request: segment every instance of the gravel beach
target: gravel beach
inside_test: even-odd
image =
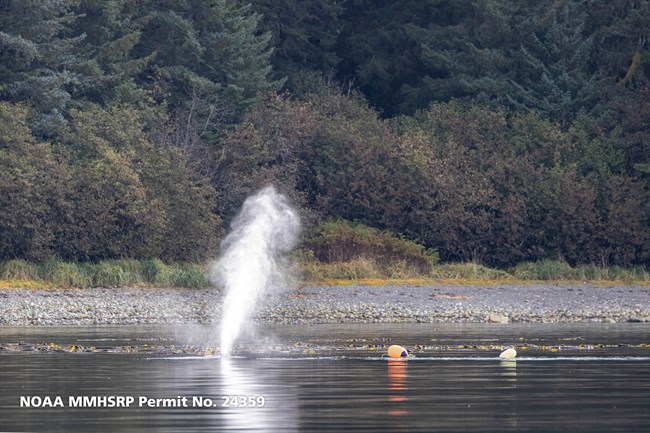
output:
[[[533,285],[508,285],[490,286],[347,286],[302,288],[278,294],[266,295],[257,307],[255,318],[259,323],[293,324],[340,323],[451,323],[522,322],[545,323],[576,322],[650,322],[650,286],[627,286],[597,287],[587,284]],[[162,323],[207,323],[220,321],[222,293],[216,289],[96,288],[62,290],[0,289],[0,325],[68,325]]]

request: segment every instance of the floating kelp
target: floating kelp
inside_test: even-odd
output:
[[[135,340],[124,344],[83,345],[77,344],[66,344],[51,342],[0,342],[0,353],[35,353],[88,354],[105,353],[192,356],[209,356],[220,355],[221,351],[217,346],[186,345],[164,340]],[[270,356],[279,357],[288,356],[292,357],[315,356],[343,356],[354,352],[360,356],[375,356],[379,352],[384,352],[390,348],[390,338],[356,338],[352,339],[320,338],[309,341],[291,341],[284,343],[253,342],[239,344],[233,349],[236,355],[250,357],[259,357]],[[537,344],[520,340],[515,344],[490,344],[469,342],[465,344],[416,344],[403,347],[408,352],[421,356],[443,354],[447,352],[466,353],[494,352],[495,356],[511,347],[519,353],[527,353],[531,355],[536,352],[556,353],[563,352],[604,351],[646,349],[650,348],[649,343],[631,344],[618,343],[612,344],[593,343],[567,344]]]

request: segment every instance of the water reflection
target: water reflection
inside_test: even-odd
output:
[[[238,430],[255,430],[262,431],[267,424],[261,407],[254,407],[250,408],[245,406],[248,402],[248,397],[253,397],[252,403],[256,405],[256,397],[263,394],[255,389],[255,382],[260,383],[260,378],[255,378],[255,372],[252,371],[247,374],[243,371],[242,365],[237,365],[238,360],[234,360],[230,358],[222,358],[220,361],[220,372],[222,384],[221,391],[225,406],[223,409],[224,419],[227,429]],[[240,396],[245,403],[240,408],[239,403]]]
[[[500,386],[503,397],[503,399],[509,403],[503,410],[501,414],[502,418],[502,425],[516,431],[519,426],[518,420],[519,418],[519,397],[517,394],[517,362],[514,358],[509,360],[500,360],[499,365],[498,373],[506,382]]]
[[[500,376],[504,377],[509,381],[513,383],[513,384],[516,389],[517,367],[517,360],[501,360],[499,364],[500,367],[499,372]]]
[[[407,405],[407,398],[406,394],[407,388],[407,362],[404,360],[387,360],[388,389],[389,393],[388,398],[389,404],[388,413],[391,424],[391,431],[406,431],[406,427],[405,418],[408,414]]]
[[[346,357],[329,357],[329,347],[313,356],[278,359],[198,357],[152,356],[147,354],[0,352],[0,431],[90,432],[143,431],[159,433],[232,431],[251,432],[331,431],[363,433],[367,432],[416,431],[438,432],[597,431],[621,432],[649,431],[650,383],[650,362],[647,327],[626,325],[615,328],[613,334],[601,327],[602,334],[587,334],[582,327],[549,326],[534,328],[513,326],[508,328],[474,327],[471,335],[454,328],[438,328],[436,339],[452,346],[502,331],[495,344],[511,344],[531,335],[542,335],[559,343],[583,334],[586,343],[597,341],[613,345],[587,353],[566,351],[560,354],[528,350],[526,356],[501,363],[494,353],[464,351],[448,354],[434,351],[405,362],[367,359],[354,350],[336,352]],[[169,398],[199,396],[213,399],[218,407],[151,408],[134,406],[126,408],[37,408],[19,407],[20,395],[78,396],[117,395]],[[63,330],[0,329],[0,341],[51,341],[74,344],[85,338],[83,345],[130,344],[148,340],[147,332],[135,327]],[[337,341],[359,335],[386,335],[386,328],[324,327],[318,328],[287,327],[287,334],[278,333],[280,341]],[[221,395],[264,395],[264,408],[221,407]],[[431,338],[431,328],[403,327],[406,344]],[[634,348],[613,344],[621,341],[637,344]]]
[[[292,431],[297,429],[294,417],[287,417],[286,414],[294,414],[298,411],[295,396],[287,393],[285,388],[273,378],[268,369],[263,369],[253,360],[249,360],[233,358],[221,358],[220,363],[221,386],[222,402],[226,405],[222,409],[225,430],[250,431]]]
[[[284,426],[283,417],[271,412],[278,409],[275,404],[274,396],[269,394],[274,388],[274,383],[259,370],[250,366],[251,362],[242,359],[222,358],[220,362],[221,387],[222,403],[226,406],[222,408],[224,428],[228,430],[261,431],[282,431]],[[292,422],[289,418],[287,422]]]
[[[168,410],[167,414],[182,425],[191,425],[196,429],[203,431],[289,432],[298,430],[295,417],[287,415],[299,413],[295,386],[282,380],[280,373],[286,371],[287,362],[245,358],[196,357],[198,358],[148,359],[157,373],[151,383],[155,389],[148,392],[153,397],[187,396],[191,403],[195,397],[203,401],[210,400],[213,405],[189,403],[189,407]],[[158,429],[154,427],[146,430],[166,433],[173,430],[165,428]],[[148,423],[146,418],[139,420]]]

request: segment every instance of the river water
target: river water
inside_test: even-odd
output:
[[[111,348],[161,346],[176,348],[210,340],[213,329],[181,326],[63,327],[0,327],[0,347],[22,342],[27,346],[38,342],[108,349],[104,353],[0,351],[0,432],[229,432],[296,432],[301,431],[374,432],[515,432],[650,432],[650,326],[643,324],[528,325],[329,325],[264,327],[230,358],[156,352],[111,353]],[[404,361],[389,361],[381,357],[385,345],[397,343],[415,349],[415,357]],[[519,355],[516,361],[499,361],[500,349],[516,345]]]

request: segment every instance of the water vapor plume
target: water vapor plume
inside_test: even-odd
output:
[[[236,339],[249,321],[262,294],[280,288],[287,280],[283,257],[296,246],[300,230],[300,220],[297,212],[290,206],[286,197],[276,191],[274,187],[268,186],[246,199],[240,211],[231,224],[231,231],[222,243],[222,256],[211,268],[213,281],[225,287],[221,327],[221,356],[230,356]]]

